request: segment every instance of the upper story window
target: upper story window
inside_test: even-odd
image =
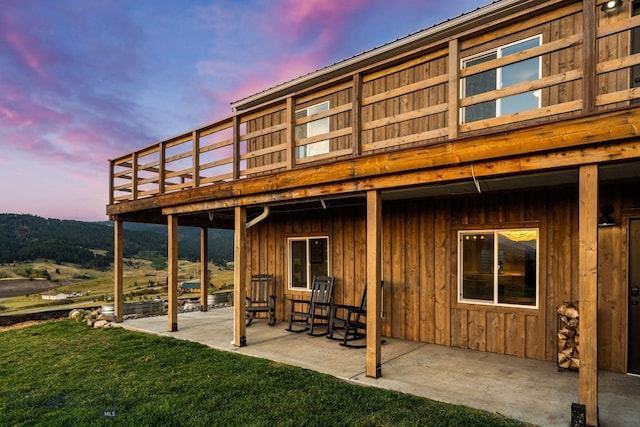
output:
[[[310,290],[314,276],[329,276],[329,268],[328,245],[329,239],[325,235],[318,237],[297,237],[288,239],[289,284],[289,289],[304,290]]]
[[[535,57],[501,67],[481,72],[464,78],[461,83],[462,96],[467,97],[484,93],[521,83],[541,79],[541,57]],[[514,113],[540,108],[541,104],[540,90],[536,90],[505,97],[468,106],[462,109],[461,119],[463,123],[467,123]],[[462,60],[462,68],[466,68],[542,45],[542,37],[539,35],[497,48]]]
[[[318,119],[295,127],[295,139],[299,140],[327,133],[330,131],[330,124],[329,117]],[[320,154],[324,154],[329,152],[329,140],[324,140],[297,147],[296,154],[296,158],[303,158]],[[329,110],[329,100],[321,103],[296,111],[295,116],[296,119],[311,116],[318,113]]]
[[[532,308],[538,307],[538,229],[503,229],[499,230],[458,231],[458,302],[494,305],[522,306]]]

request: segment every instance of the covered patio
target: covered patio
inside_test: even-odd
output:
[[[167,315],[128,320],[114,325],[133,330],[198,342],[218,350],[263,358],[328,374],[352,383],[379,387],[408,393],[439,401],[472,407],[543,426],[569,426],[571,419],[571,404],[578,401],[578,372],[559,371],[555,363],[396,339],[386,338],[382,348],[382,377],[376,379],[366,376],[366,350],[347,348],[323,337],[312,337],[302,333],[285,332],[285,324],[281,322],[270,328],[265,320],[259,320],[246,329],[247,346],[239,347],[233,345],[233,308],[224,308],[201,312],[179,313],[179,330],[167,332]],[[640,377],[598,370],[598,395],[600,426],[635,426],[640,418]]]

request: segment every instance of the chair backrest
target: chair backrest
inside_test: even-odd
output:
[[[332,303],[333,290],[334,282],[335,278],[331,276],[314,276],[313,281],[311,293],[311,303]]]
[[[270,296],[273,295],[273,275],[269,274],[256,274],[251,276],[251,281],[249,293],[249,297],[252,303],[267,303]]]
[[[367,290],[366,285],[363,290],[362,296],[359,308],[362,310],[366,310],[367,294]]]

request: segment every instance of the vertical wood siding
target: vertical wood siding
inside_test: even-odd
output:
[[[480,195],[451,199],[430,199],[401,202],[386,202],[383,206],[383,254],[384,306],[383,335],[398,338],[551,361],[556,360],[557,304],[570,301],[579,302],[577,260],[577,197],[575,188],[539,191],[524,191],[494,195]],[[303,213],[277,213],[248,230],[249,273],[272,273],[276,277],[277,315],[279,319],[288,319],[287,300],[292,294],[287,288],[287,237],[313,235],[329,235],[331,274],[336,277],[335,302],[358,305],[366,280],[366,218],[364,205],[323,210],[319,205],[317,209]],[[539,227],[539,309],[484,306],[457,302],[457,230],[525,226]],[[621,226],[599,229],[599,368],[623,372],[626,368],[626,227],[624,221]],[[613,203],[617,212],[637,212],[640,202],[634,183],[603,188],[603,203]]]

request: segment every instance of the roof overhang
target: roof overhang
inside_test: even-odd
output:
[[[423,45],[440,41],[445,42],[453,36],[474,29],[486,29],[486,26],[504,17],[546,2],[542,0],[500,0],[454,18],[360,54],[308,74],[237,101],[231,103],[231,107],[235,111],[245,110],[272,100],[280,98],[288,94],[298,92],[306,88],[350,73],[403,53],[408,52]]]

